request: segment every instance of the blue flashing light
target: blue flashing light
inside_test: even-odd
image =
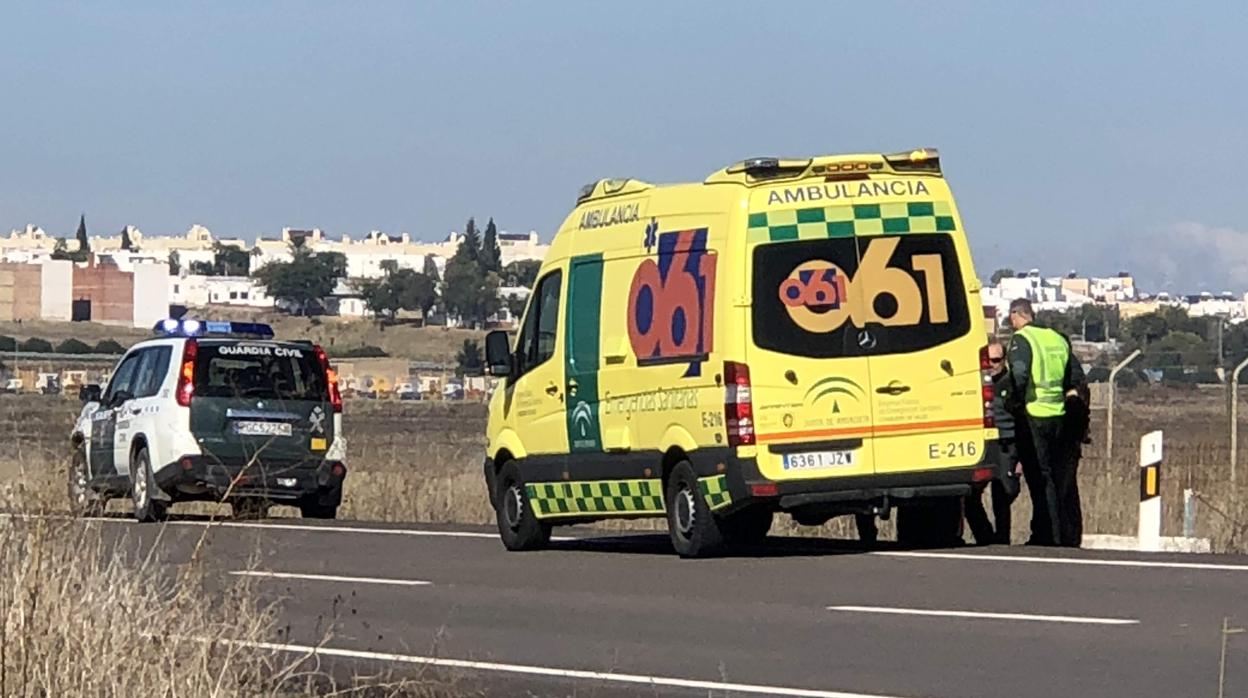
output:
[[[179,319],[168,318],[157,323],[153,329],[156,335],[170,337],[204,337],[208,336],[225,337],[247,337],[265,339],[270,339],[275,336],[271,326],[261,323],[246,323],[223,321],[202,321],[195,319]]]

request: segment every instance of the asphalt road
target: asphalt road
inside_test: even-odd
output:
[[[1248,626],[1248,558],[997,548],[863,553],[846,543],[779,538],[745,556],[688,562],[673,556],[664,536],[572,537],[541,553],[506,553],[493,533],[480,529],[287,522],[227,523],[210,531],[206,559],[216,575],[248,572],[267,593],[281,597],[289,635],[277,642],[293,646],[317,644],[329,622],[336,624],[329,657],[338,662],[362,662],[416,671],[439,660],[501,695],[764,695],[933,697],[1216,696],[1223,618]],[[166,526],[159,541],[160,559],[181,563],[205,524],[185,520]],[[1248,640],[1248,634],[1231,636],[1225,696],[1248,696]],[[161,527],[139,526],[122,519],[96,524],[145,552]]]

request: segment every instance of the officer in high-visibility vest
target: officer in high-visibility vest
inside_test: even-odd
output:
[[[1033,506],[1030,544],[1079,547],[1082,535],[1082,520],[1077,481],[1077,451],[1073,439],[1083,437],[1070,432],[1066,425],[1066,400],[1078,396],[1078,390],[1086,381],[1082,368],[1073,354],[1069,340],[1055,330],[1034,326],[1034,311],[1028,299],[1017,299],[1010,304],[1010,321],[1015,332],[1009,346],[1009,365],[1019,411],[1019,453]]]

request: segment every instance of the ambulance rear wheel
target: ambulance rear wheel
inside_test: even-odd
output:
[[[724,548],[725,538],[720,523],[710,509],[700,489],[697,476],[688,462],[681,462],[671,471],[666,490],[666,506],[670,537],[677,553],[683,558],[707,557],[718,553]]]
[[[508,550],[519,551],[542,549],[548,545],[551,533],[551,525],[541,521],[536,517],[518,468],[513,461],[505,464],[499,476],[499,485],[496,508],[497,521],[501,539]]]
[[[962,503],[959,497],[944,497],[918,501],[913,504],[899,508],[897,514],[897,539],[903,546],[928,548],[937,547],[951,547],[960,544],[962,539]]]

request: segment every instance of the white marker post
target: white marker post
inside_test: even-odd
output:
[[[1140,442],[1140,495],[1138,533],[1138,544],[1141,551],[1157,552],[1161,550],[1161,537],[1162,513],[1160,493],[1160,471],[1163,455],[1163,431],[1155,431],[1144,435]]]

